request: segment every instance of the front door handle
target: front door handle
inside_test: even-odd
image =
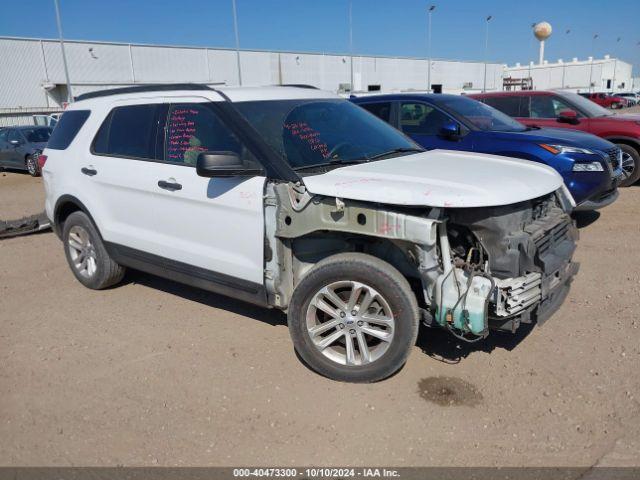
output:
[[[81,173],[82,173],[88,176],[93,176],[97,174],[98,172],[94,168],[90,168],[85,167],[81,168]]]
[[[164,180],[160,180],[159,182],[158,180],[158,186],[163,189],[171,191],[181,190],[182,189],[182,185],[178,183],[174,182],[169,182]]]

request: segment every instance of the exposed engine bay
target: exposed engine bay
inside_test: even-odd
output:
[[[576,245],[577,231],[569,215],[571,206],[562,189],[539,198],[505,206],[466,208],[419,208],[377,204],[309,194],[303,187],[274,183],[268,185],[265,200],[265,280],[271,305],[285,310],[297,283],[314,264],[332,254],[348,251],[368,253],[389,262],[409,280],[423,312],[423,324],[443,327],[462,340],[472,342],[486,337],[492,328],[515,332],[521,323],[542,323],[557,309],[564,299],[578,267],[571,259]]]

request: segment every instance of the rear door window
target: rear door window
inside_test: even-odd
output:
[[[514,96],[505,96],[503,97],[489,97],[481,100],[486,104],[512,117],[522,117],[521,109],[521,105],[527,101],[526,97]]]
[[[114,108],[103,123],[94,140],[93,154],[115,156],[139,159],[162,159],[157,153],[161,155],[161,152],[157,152],[157,144],[158,124],[161,116],[162,106],[157,104],[133,105]]]
[[[362,107],[379,118],[383,120],[388,123],[391,123],[391,102],[375,102],[377,103],[362,104],[358,104]]]
[[[437,109],[424,103],[416,102],[402,102],[400,109],[400,127],[403,132],[410,135],[423,135],[434,136],[439,134],[443,126],[452,120],[448,116]]]
[[[72,110],[64,113],[54,129],[49,139],[47,146],[48,149],[65,150],[69,146],[76,136],[79,131],[86,121],[90,114],[90,110]]]

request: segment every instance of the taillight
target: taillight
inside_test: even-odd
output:
[[[44,166],[47,160],[47,155],[40,154],[38,157],[38,164],[40,169],[42,169]]]

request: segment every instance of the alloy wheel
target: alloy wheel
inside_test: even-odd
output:
[[[313,295],[306,312],[306,325],[308,334],[315,347],[327,358],[342,365],[353,366],[362,366],[378,360],[389,348],[393,340],[395,327],[395,318],[388,303],[379,292],[364,283],[353,281],[338,281],[325,286]]]
[[[35,158],[31,155],[29,156],[28,156],[26,160],[26,164],[27,170],[30,175],[35,176],[37,172],[37,162]]]
[[[634,160],[633,156],[623,150],[622,155],[621,167],[623,171],[624,179],[630,178],[634,174],[637,167]]]
[[[69,231],[67,245],[73,266],[80,275],[86,278],[90,278],[96,273],[97,267],[96,252],[89,235],[86,229],[78,225],[74,225]]]

